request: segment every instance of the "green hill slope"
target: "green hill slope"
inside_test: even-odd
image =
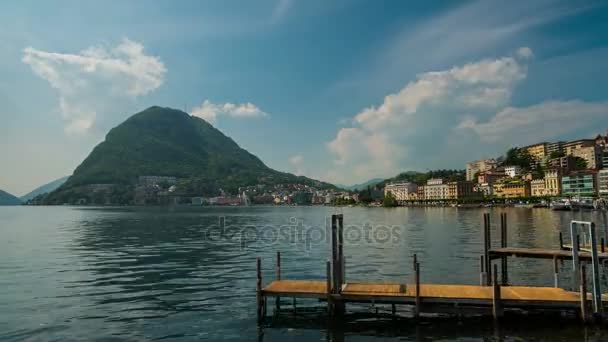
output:
[[[40,195],[53,191],[66,182],[69,177],[67,176],[53,181],[43,185],[20,197],[21,201],[26,202]]]
[[[268,167],[258,158],[240,147],[231,139],[202,119],[191,116],[184,112],[168,108],[152,107],[134,115],[108,133],[105,140],[94,148],[90,154],[76,169],[71,177],[60,187],[46,198],[46,202],[51,204],[72,203],[82,196],[86,196],[91,184],[114,184],[120,198],[111,202],[124,202],[131,196],[132,186],[137,183],[139,176],[172,176],[180,179],[178,190],[185,195],[189,194],[196,195],[216,193],[220,189],[230,193],[235,193],[239,187],[260,184],[305,184],[323,188],[334,187],[329,184],[277,171]]]
[[[19,205],[21,204],[21,200],[15,196],[2,190],[0,190],[0,205]]]

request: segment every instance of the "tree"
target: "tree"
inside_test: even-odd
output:
[[[397,206],[397,202],[393,194],[392,194],[389,190],[385,196],[384,195],[382,206],[387,207],[393,207]]]
[[[359,200],[361,203],[368,204],[372,202],[373,201],[371,187],[369,186],[364,190],[359,192]]]
[[[575,170],[582,170],[587,169],[587,165],[588,166],[587,162],[584,158],[578,157],[573,157],[574,162],[574,166]]]
[[[547,159],[552,159],[564,157],[566,153],[558,151],[554,151],[549,154],[549,158]]]

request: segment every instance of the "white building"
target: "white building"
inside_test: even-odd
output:
[[[446,199],[448,198],[449,188],[448,184],[444,183],[442,179],[429,179],[424,189],[425,200],[433,200]]]
[[[401,183],[394,183],[385,185],[384,194],[386,197],[389,192],[394,196],[397,201],[402,201],[414,199],[412,195],[416,195],[417,190],[418,186],[414,183],[406,182]]]
[[[505,166],[505,175],[511,177],[515,177],[520,175],[521,173],[521,167],[517,166]]]
[[[598,193],[600,197],[608,197],[608,169],[603,169],[598,172],[597,176],[598,188]]]

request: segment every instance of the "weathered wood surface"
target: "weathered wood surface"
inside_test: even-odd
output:
[[[591,250],[591,246],[588,244],[584,245],[581,245],[579,249],[581,251],[590,252]],[[562,248],[568,251],[572,250],[572,245],[570,244],[564,244]],[[602,247],[601,245],[597,247],[598,252],[603,253],[602,251]]]
[[[504,256],[511,256],[533,258],[553,259],[555,257],[559,259],[572,259],[572,252],[569,250],[549,249],[535,248],[524,248],[506,247],[504,248],[492,248],[489,252],[490,258],[500,258]],[[581,250],[579,253],[579,259],[584,260],[590,260],[591,258],[589,251]],[[608,259],[608,253],[598,253],[599,259]]]
[[[500,286],[500,298],[503,306],[508,307],[544,306],[567,307],[580,308],[580,296],[578,292],[567,291],[559,288],[548,287]],[[422,303],[452,303],[475,304],[487,306],[491,306],[493,298],[493,288],[489,286],[463,285],[421,284],[419,293]],[[416,295],[416,284],[348,283],[344,285],[340,298],[347,301],[367,301],[374,300],[399,303],[414,303]],[[327,295],[327,281],[282,280],[272,282],[262,289],[265,296],[293,296],[326,299]],[[602,301],[607,302],[605,296]]]

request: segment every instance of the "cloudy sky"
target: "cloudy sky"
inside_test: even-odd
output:
[[[216,1],[88,1],[1,1],[0,11],[0,188],[20,196],[43,183],[70,174],[112,127],[151,105],[174,107],[206,119],[273,168],[347,185],[376,177],[388,177],[405,170],[464,167],[465,161],[502,154],[506,148],[541,141],[592,136],[608,129],[608,7],[607,1],[445,1],[440,3],[428,1],[304,0]]]

